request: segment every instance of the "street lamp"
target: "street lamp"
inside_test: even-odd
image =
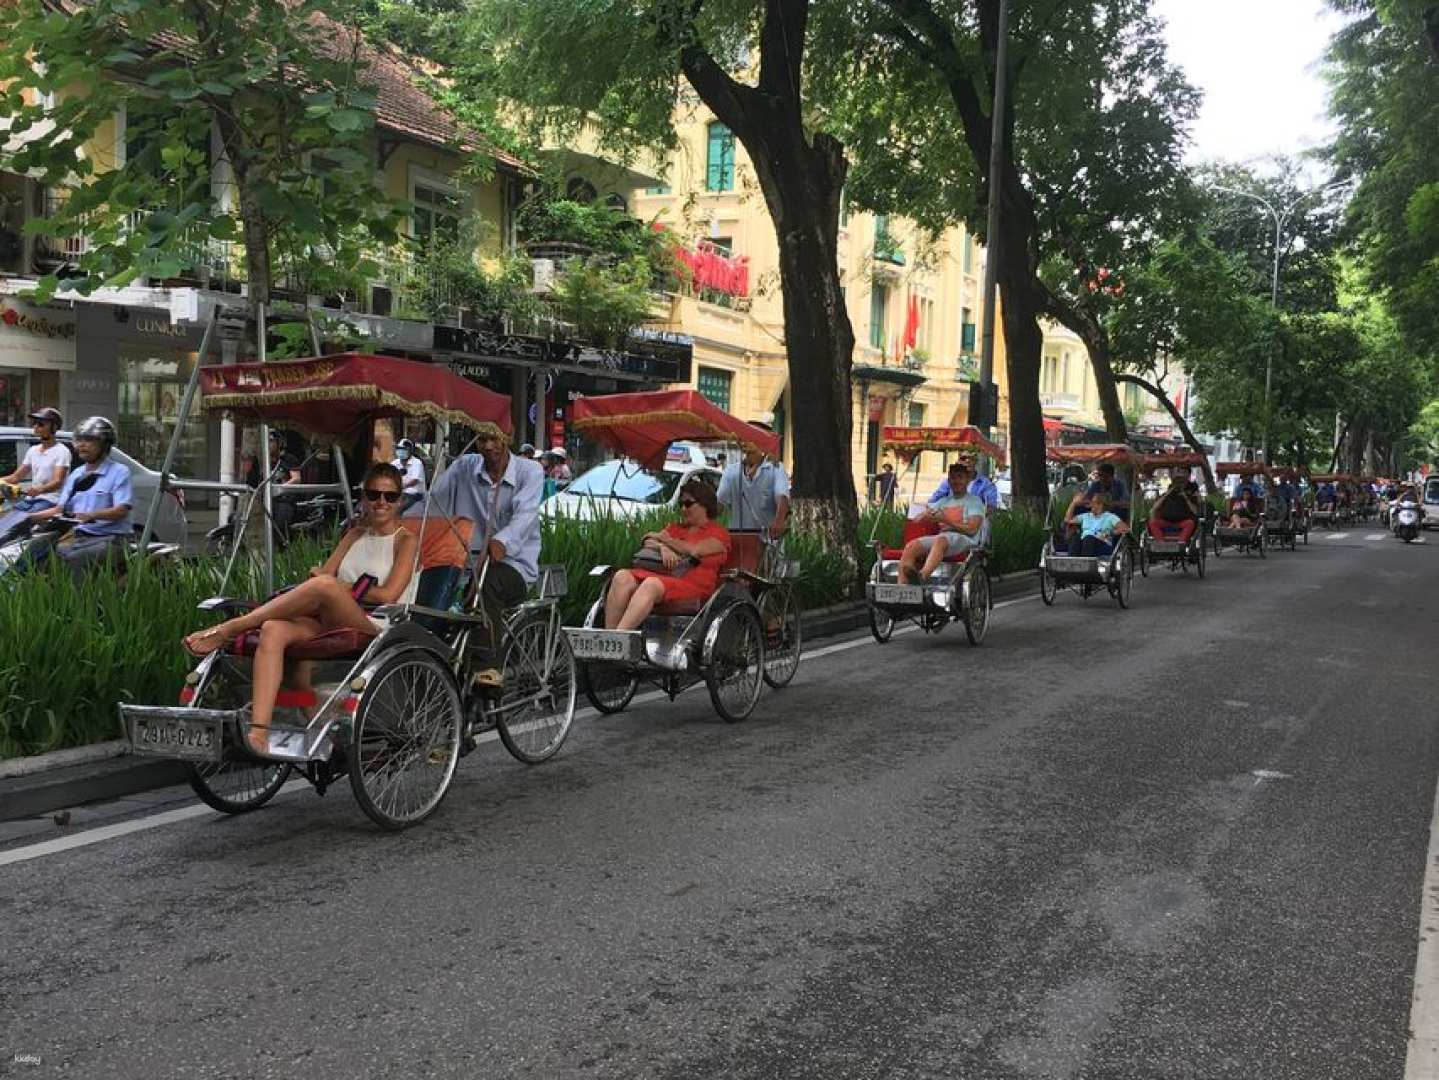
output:
[[[1285,227],[1302,202],[1311,197],[1324,194],[1344,185],[1347,181],[1337,181],[1299,195],[1283,208],[1255,193],[1220,185],[1210,185],[1212,190],[1251,199],[1262,206],[1274,224],[1274,240],[1271,285],[1271,308],[1277,309],[1283,233]],[[1270,433],[1270,401],[1272,381],[1273,353],[1272,348],[1266,363],[1264,398],[1264,415],[1262,445],[1263,460],[1265,465],[1271,464],[1269,439]]]

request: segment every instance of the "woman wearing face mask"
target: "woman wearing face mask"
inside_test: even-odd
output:
[[[396,443],[396,457],[391,463],[403,476],[403,492],[400,509],[402,513],[421,500],[426,493],[426,484],[424,464],[418,457],[414,442],[406,437]]]

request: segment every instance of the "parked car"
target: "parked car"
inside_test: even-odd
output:
[[[1426,529],[1439,525],[1439,475],[1426,478],[1422,491],[1422,507],[1424,514],[1422,520],[1422,527]]]
[[[573,480],[565,490],[541,503],[541,517],[586,520],[608,517],[628,517],[664,507],[676,510],[679,490],[690,478],[698,476],[717,488],[721,475],[719,470],[707,464],[703,451],[697,446],[677,443],[671,447],[661,474],[651,473],[631,459],[611,459],[592,467]]]
[[[155,498],[162,497],[156,523],[156,539],[161,542],[185,545],[187,533],[187,522],[182,491],[167,491],[161,496],[158,471],[148,468],[116,446],[111,452],[111,458],[130,469],[135,502],[131,517],[137,533],[142,529],[147,511]],[[18,467],[30,445],[37,441],[28,427],[0,427],[0,476],[9,475]],[[75,454],[71,432],[61,432],[58,440],[71,449],[72,469],[82,464]]]
[[[997,492],[1000,507],[1007,509],[1011,506],[1012,484],[1011,474],[1007,471],[996,473],[993,479]]]

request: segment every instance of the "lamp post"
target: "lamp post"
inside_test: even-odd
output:
[[[992,382],[995,340],[995,293],[997,281],[997,258],[1001,212],[1004,152],[1005,116],[1007,105],[1007,61],[1009,26],[1009,0],[999,0],[995,64],[995,71],[988,187],[989,202],[986,235],[986,263],[984,268],[981,356],[979,383],[983,402],[982,423],[977,425],[986,437],[991,434],[991,410],[997,411],[997,400],[991,400],[990,387]]]
[[[1220,185],[1211,185],[1212,190],[1250,199],[1261,205],[1274,225],[1274,238],[1271,283],[1271,308],[1277,310],[1283,236],[1285,228],[1302,202],[1311,197],[1324,194],[1344,184],[1344,181],[1338,181],[1296,196],[1287,206],[1280,207],[1270,200],[1255,193]],[[1264,413],[1262,443],[1262,455],[1265,466],[1271,464],[1270,451],[1270,400],[1272,383],[1273,353],[1272,348],[1266,362],[1264,396]]]

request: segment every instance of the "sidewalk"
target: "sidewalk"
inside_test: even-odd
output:
[[[0,762],[0,823],[39,818],[52,813],[70,811],[97,802],[129,798],[187,782],[187,768],[182,762],[156,757],[130,755],[123,739],[111,742]],[[807,643],[868,627],[868,612],[863,602],[850,602],[803,613],[803,639]],[[993,598],[997,601],[1019,596],[1035,588],[1033,573],[1011,574],[994,582]]]

